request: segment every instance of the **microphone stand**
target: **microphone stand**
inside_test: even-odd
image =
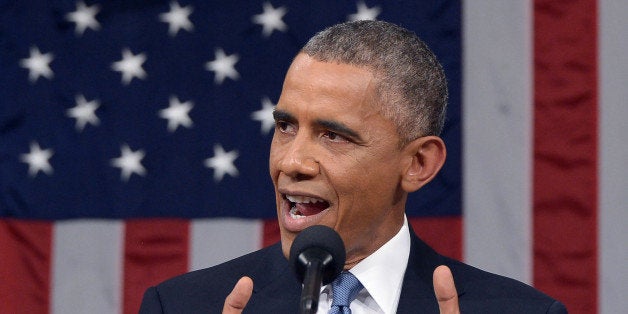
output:
[[[300,314],[315,314],[317,310],[319,299],[322,277],[321,275],[322,265],[321,261],[317,260],[313,260],[308,263],[307,268],[304,279],[304,284],[301,297],[300,304]]]
[[[299,304],[299,313],[304,314],[315,314],[318,307],[321,285],[331,283],[341,272],[344,266],[346,257],[344,245],[340,236],[332,228],[321,225],[316,225],[306,228],[300,232],[293,242],[290,249],[289,262],[299,281],[303,283],[302,293]]]
[[[303,288],[300,301],[300,314],[315,314],[317,310],[318,305],[323,274],[323,268],[332,262],[333,258],[328,252],[318,248],[310,248],[299,255],[299,260],[306,265],[306,269],[303,282]]]

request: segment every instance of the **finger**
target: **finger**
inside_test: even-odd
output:
[[[451,270],[447,266],[441,265],[434,270],[433,277],[433,281],[434,289],[439,306],[440,312],[442,314],[456,314],[460,313],[458,301],[458,297]]]
[[[252,294],[253,286],[253,282],[251,278],[244,276],[237,282],[232,291],[226,298],[223,308],[223,314],[237,314],[242,312],[249,300]]]

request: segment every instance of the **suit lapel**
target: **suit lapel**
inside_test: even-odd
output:
[[[285,257],[282,254],[280,245],[275,245],[259,264],[255,266],[256,270],[252,275],[254,283],[254,291],[245,312],[258,313],[297,313],[301,290],[301,285],[297,280]]]
[[[411,226],[409,226],[411,239],[411,246],[408,264],[404,277],[397,313],[416,313],[418,310],[422,312],[429,313],[433,312],[438,313],[438,304],[433,289],[433,270],[440,265],[450,265],[452,260],[440,255],[420,239],[416,235]],[[456,283],[458,294],[462,294],[462,289],[459,282]]]

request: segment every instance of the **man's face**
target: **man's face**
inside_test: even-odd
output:
[[[344,241],[347,253],[346,267],[349,268],[373,252],[398,232],[403,222],[404,205],[406,196],[400,185],[404,161],[408,158],[398,146],[400,139],[394,124],[380,114],[379,105],[375,102],[374,77],[369,69],[330,62],[320,62],[304,54],[298,54],[286,75],[282,92],[275,111],[276,127],[270,150],[270,172],[275,188],[278,218],[284,255],[288,256],[291,245],[297,234],[307,227],[319,224],[334,228]]]

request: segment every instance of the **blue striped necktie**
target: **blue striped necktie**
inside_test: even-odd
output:
[[[351,311],[349,307],[350,304],[357,295],[363,286],[355,276],[349,272],[343,271],[332,283],[333,299],[331,308],[328,314],[351,314]]]

